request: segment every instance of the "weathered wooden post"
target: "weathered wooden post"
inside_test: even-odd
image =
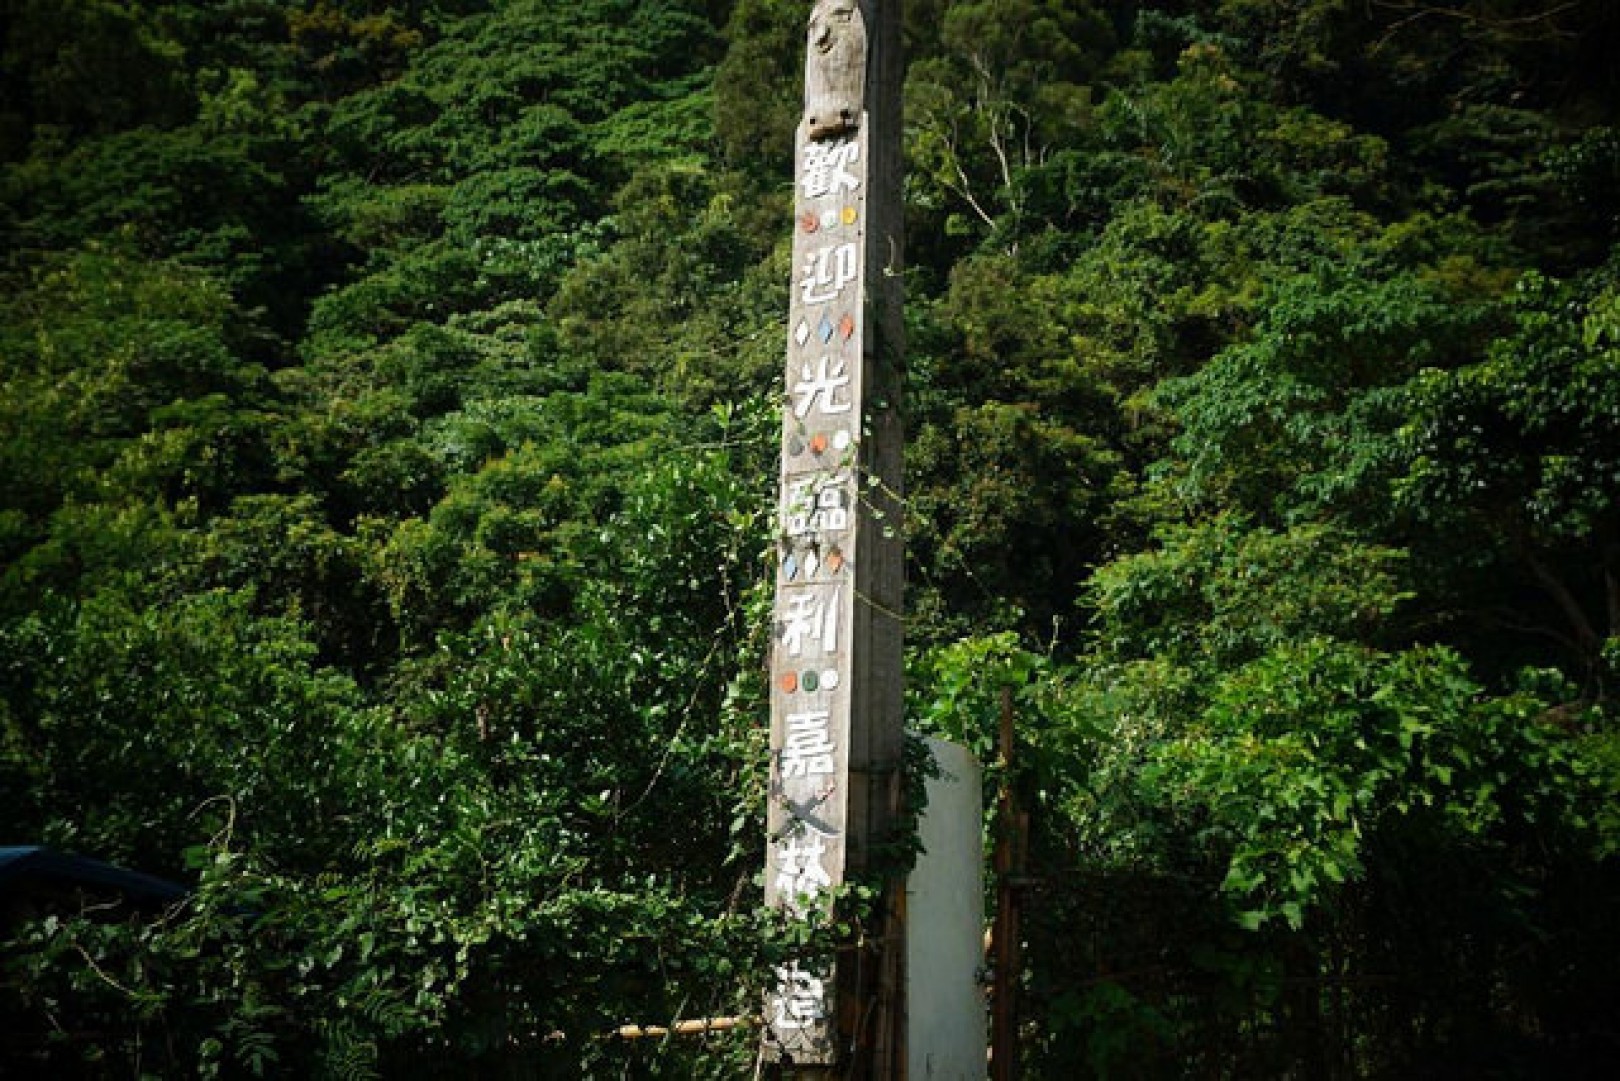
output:
[[[767,902],[808,918],[836,886],[856,876],[881,885],[886,898],[853,946],[782,966],[766,1008],[766,1056],[803,1075],[892,1079],[904,1077],[903,882],[882,859],[900,808],[902,735],[901,375],[903,371],[900,0],[819,0],[810,13],[805,76],[806,109],[795,138],[794,276],[788,325],[774,640]]]

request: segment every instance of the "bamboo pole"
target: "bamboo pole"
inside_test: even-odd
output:
[[[667,1026],[626,1024],[619,1027],[610,1034],[614,1038],[629,1040],[703,1034],[728,1031],[758,1024],[758,1018],[746,1016],[678,1020]]]

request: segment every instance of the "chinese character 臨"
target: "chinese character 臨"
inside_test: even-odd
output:
[[[849,478],[847,471],[828,477],[820,477],[788,482],[782,525],[785,534],[791,538],[811,533],[840,531],[848,529],[850,524],[849,495],[846,489]]]

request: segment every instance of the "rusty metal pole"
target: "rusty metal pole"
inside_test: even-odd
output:
[[[997,909],[993,933],[994,971],[992,1006],[992,1081],[1017,1081],[1019,1060],[1017,990],[1020,967],[1018,899],[1016,877],[1021,869],[1023,823],[1013,786],[1013,771],[1015,739],[1012,687],[1002,687],[999,744],[1002,773],[998,803],[998,834],[994,857],[997,880]]]

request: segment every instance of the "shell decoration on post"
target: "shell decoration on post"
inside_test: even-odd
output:
[[[805,118],[809,140],[818,141],[842,135],[858,127],[864,105],[867,41],[865,22],[857,0],[817,0],[809,20],[805,73]]]

